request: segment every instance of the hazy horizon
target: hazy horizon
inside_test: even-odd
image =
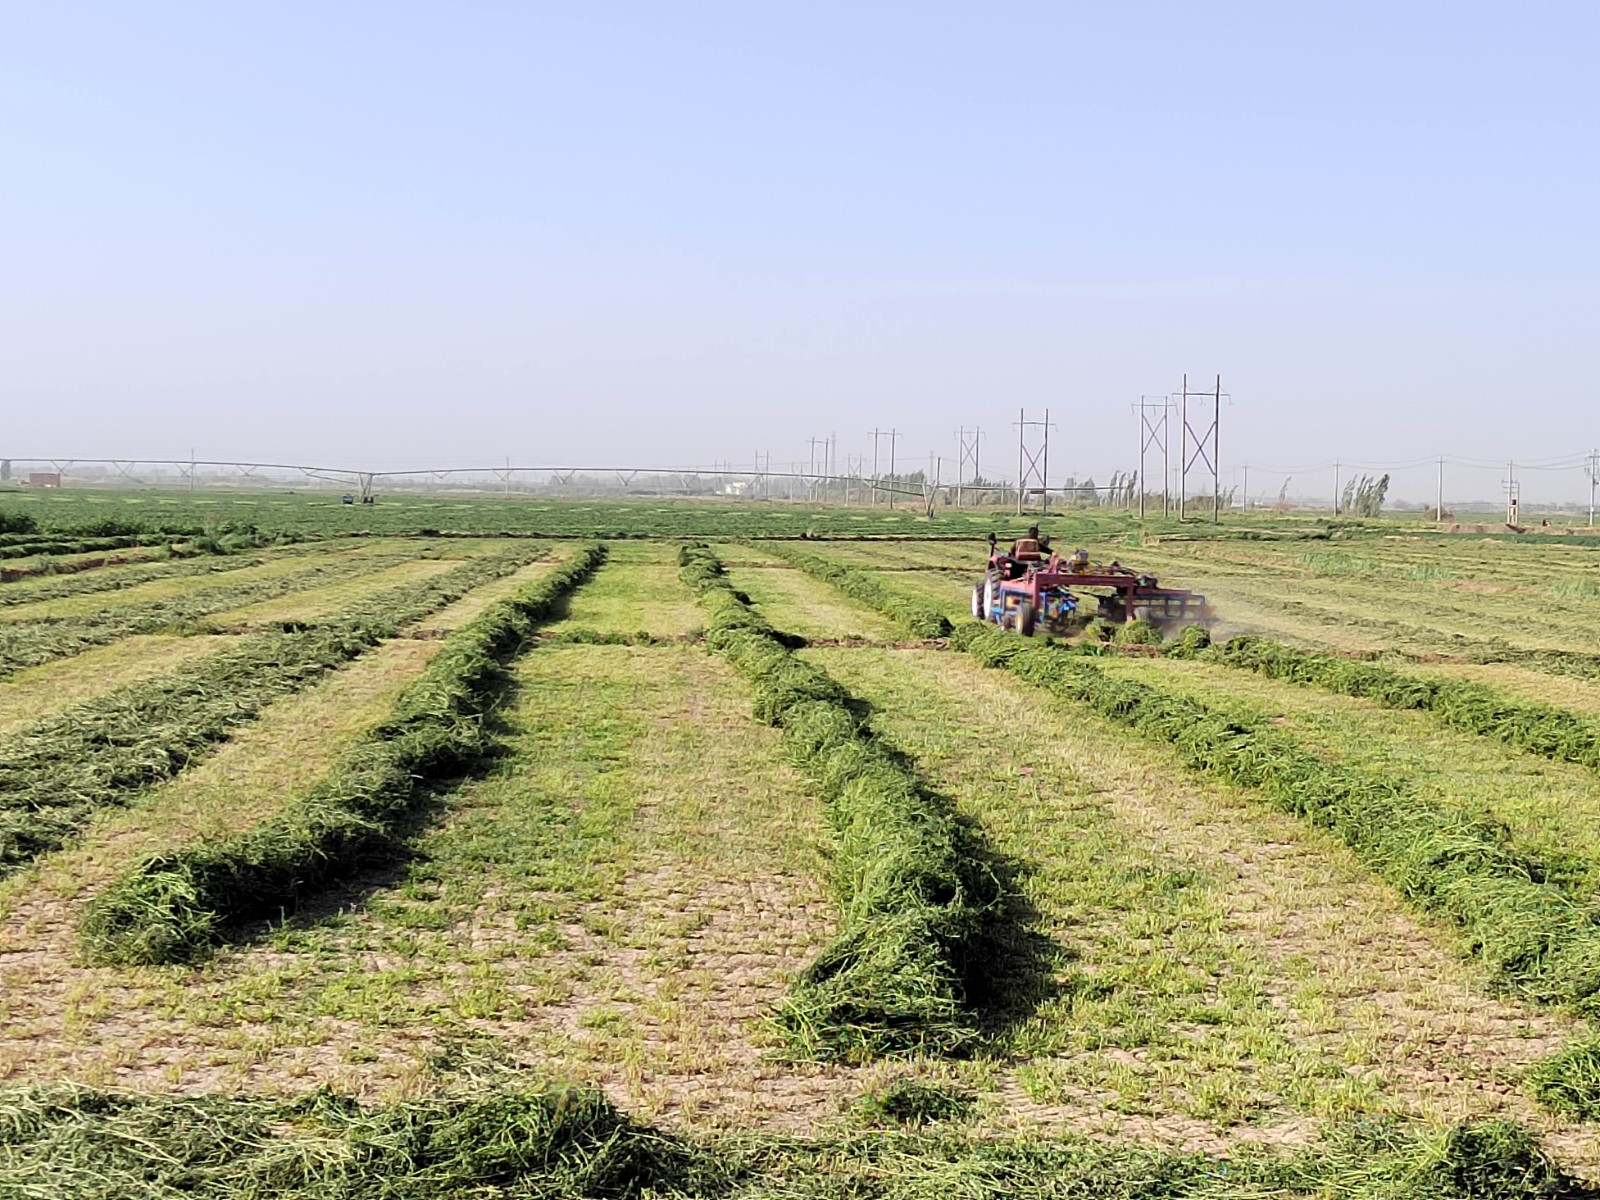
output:
[[[1582,499],[1588,486],[1576,464],[1600,437],[1586,382],[1597,301],[1595,8],[1568,3],[1514,11],[1485,5],[1009,6],[691,6],[285,5],[266,10],[93,4],[16,10],[0,55],[6,188],[0,456],[244,459],[392,469],[497,465],[693,465],[807,462],[809,439],[838,434],[838,461],[872,454],[871,428],[900,429],[899,463],[958,462],[957,427],[984,427],[983,473],[1014,478],[1016,410],[1052,414],[1051,484],[1136,466],[1136,400],[1223,376],[1222,484],[1275,495],[1285,469],[1294,494],[1331,494],[1331,464],[1421,463],[1394,474],[1396,496],[1431,499],[1436,456],[1451,455],[1446,496],[1494,497],[1507,458],[1561,469],[1520,468],[1525,500]]]

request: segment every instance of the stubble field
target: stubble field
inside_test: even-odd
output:
[[[1395,524],[1137,528],[1117,513],[1052,518],[1048,533],[1207,593],[1219,617],[1211,645],[1190,637],[1159,648],[1023,639],[971,623],[967,597],[995,517],[642,505],[593,506],[476,501],[453,528],[448,505],[394,503],[371,515],[264,498],[280,526],[153,525],[150,496],[97,501],[129,527],[125,559],[82,567],[86,500],[38,502],[40,548],[0,597],[0,1196],[1522,1196],[1583,1195],[1600,1173],[1600,905],[1600,540],[1453,537]]]

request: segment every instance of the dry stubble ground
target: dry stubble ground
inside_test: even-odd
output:
[[[1517,1089],[1517,1072],[1573,1031],[1561,1018],[1493,1000],[1446,931],[1423,924],[1327,838],[1230,790],[1196,785],[1166,753],[951,653],[858,647],[808,651],[875,708],[874,725],[975,819],[995,849],[1015,862],[1037,916],[1043,999],[1002,1023],[973,1062],[848,1070],[782,1063],[763,1016],[834,925],[821,807],[782,760],[775,734],[750,720],[744,688],[697,646],[540,646],[520,662],[506,733],[510,753],[492,777],[451,795],[410,863],[358,882],[332,905],[194,970],[89,971],[71,959],[71,917],[98,878],[147,850],[256,813],[315,776],[341,743],[386,707],[385,666],[409,678],[430,643],[403,641],[273,710],[214,759],[127,811],[106,815],[82,843],[6,885],[0,968],[6,975],[3,1065],[15,1079],[74,1078],[157,1088],[299,1091],[322,1083],[368,1096],[411,1094],[474,1055],[515,1062],[538,1075],[597,1082],[634,1114],[684,1127],[802,1129],[837,1118],[858,1094],[901,1072],[957,1080],[979,1093],[978,1129],[1073,1129],[1192,1147],[1310,1140],[1320,1119],[1395,1111],[1439,1123],[1485,1113],[1513,1114],[1548,1131],[1570,1166],[1594,1163],[1593,1138],[1542,1118]],[[682,639],[699,624],[667,543],[618,543],[610,566],[573,603],[567,626]],[[821,639],[896,640],[886,620],[754,548],[725,548],[737,581],[781,628]],[[954,553],[921,547],[901,586],[952,596]]]

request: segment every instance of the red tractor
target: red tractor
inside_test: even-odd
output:
[[[1154,575],[1141,575],[1115,561],[1107,566],[1091,563],[1087,552],[1080,549],[1066,560],[1049,550],[1048,543],[1031,528],[1027,536],[1017,539],[1010,551],[999,551],[995,535],[991,535],[988,569],[971,593],[973,616],[1030,636],[1037,630],[1064,636],[1097,616],[1118,624],[1144,619],[1164,630],[1184,624],[1208,624],[1211,616],[1205,596],[1182,589],[1162,588]]]

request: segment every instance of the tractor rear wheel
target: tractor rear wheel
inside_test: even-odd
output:
[[[993,575],[986,577],[983,587],[983,610],[980,619],[987,621],[991,620],[995,609],[996,601],[996,585]]]
[[[1017,631],[1024,636],[1032,636],[1035,628],[1036,616],[1033,605],[1027,601],[1023,601],[1018,604],[1016,611],[1015,626]]]
[[[984,607],[984,587],[980,585],[975,585],[972,590],[971,599],[971,611],[974,618],[981,620],[986,619],[986,613]]]

